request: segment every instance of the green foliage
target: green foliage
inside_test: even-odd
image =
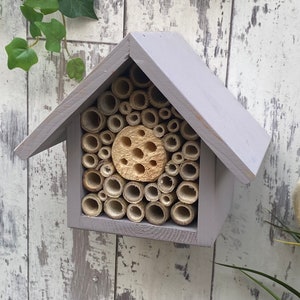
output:
[[[78,81],[82,80],[85,73],[85,65],[81,58],[71,56],[67,48],[66,36],[65,17],[75,18],[80,17],[87,17],[93,19],[97,19],[94,9],[94,0],[25,0],[20,7],[20,9],[23,15],[29,23],[29,30],[31,35],[35,40],[30,46],[24,38],[15,37],[5,48],[8,56],[7,64],[9,69],[20,68],[27,71],[35,64],[39,61],[36,52],[32,49],[39,41],[41,38],[45,38],[45,48],[51,52],[60,52],[62,48],[65,50],[69,58],[67,65],[67,73],[69,77]],[[43,22],[44,15],[51,14],[58,11],[60,11],[62,18],[62,23],[55,18],[52,18],[50,22]]]

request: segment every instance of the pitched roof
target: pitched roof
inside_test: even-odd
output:
[[[132,33],[127,35],[99,65],[85,78],[15,150],[17,155],[25,159],[66,139],[66,129],[73,116],[79,114],[93,103],[97,95],[108,88],[113,79],[126,70],[130,63],[134,61],[181,114],[216,155],[239,180],[246,183],[253,179],[257,173],[270,141],[270,138],[265,131],[224,86],[222,82],[212,73],[182,37],[175,33],[165,32],[157,33]]]

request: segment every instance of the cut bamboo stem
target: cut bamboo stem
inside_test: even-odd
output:
[[[179,173],[180,168],[178,164],[177,164],[173,162],[175,161],[171,160],[169,161],[168,161],[165,167],[165,171],[168,175],[173,176],[177,176]]]
[[[118,110],[120,102],[118,98],[116,98],[114,94],[110,91],[106,91],[100,95],[97,99],[97,107],[100,112],[104,115],[109,116],[115,114]]]
[[[102,211],[103,206],[102,203],[96,194],[90,193],[83,197],[81,205],[83,213],[88,216],[93,217],[99,216]]]
[[[188,181],[184,181],[180,183],[176,190],[176,194],[179,200],[184,203],[188,204],[192,204],[196,202],[198,200],[199,192],[199,187],[197,183],[195,182]]]
[[[132,111],[132,107],[130,106],[129,101],[124,101],[120,102],[119,108],[119,112],[123,115],[127,115]]]
[[[146,88],[150,86],[151,85],[151,81],[150,80],[140,68],[135,64],[133,64],[130,69],[129,72],[129,74],[130,78],[135,86],[141,88]]]
[[[122,99],[128,99],[133,91],[133,85],[130,79],[124,76],[120,76],[122,77],[119,77],[112,83],[111,88],[112,92],[117,98]]]
[[[110,176],[114,174],[115,172],[115,168],[112,162],[110,161],[105,161],[101,166],[99,172],[100,170],[100,174],[104,177],[105,177],[105,178]]]
[[[107,120],[107,126],[110,131],[114,133],[118,133],[120,131],[125,127],[126,123],[124,117],[120,114],[116,114],[109,116]]]
[[[180,128],[180,132],[183,138],[185,138],[187,140],[195,140],[199,138],[199,137],[192,127],[184,120],[181,124]]]
[[[144,186],[142,183],[134,181],[130,181],[125,184],[123,192],[123,196],[126,201],[130,203],[138,203],[142,201],[144,196]]]
[[[164,174],[160,175],[157,181],[158,189],[163,193],[169,193],[173,191],[177,185],[178,180],[177,179],[177,178],[166,173],[162,173]]]
[[[88,153],[94,153],[98,152],[102,144],[100,138],[98,134],[92,133],[86,133],[82,136],[81,141],[81,145],[83,150]]]
[[[127,212],[126,213],[129,220],[133,222],[140,222],[144,219],[145,215],[145,204],[144,202],[141,202],[137,203],[130,203],[127,208]]]
[[[145,212],[145,216],[148,222],[155,225],[161,225],[165,223],[169,218],[169,213],[170,215],[169,208],[165,207],[163,204],[157,201],[158,202],[149,202],[146,206]]]
[[[148,109],[144,109],[141,113],[141,121],[144,126],[148,128],[153,129],[159,122],[159,118],[157,110],[153,108],[146,108]]]
[[[155,85],[151,85],[148,89],[148,95],[150,103],[153,107],[160,108],[166,107],[170,104],[166,97],[163,95]]]
[[[160,108],[158,112],[159,116],[162,120],[169,120],[167,119],[171,118],[171,110],[169,108],[165,107],[161,108]]]
[[[171,217],[174,222],[179,225],[185,226],[190,224],[194,220],[196,213],[195,208],[191,205],[179,202],[176,203],[176,204],[172,206],[171,211]]]
[[[108,198],[107,194],[103,191],[105,190],[100,190],[97,195],[101,202],[102,201],[103,202],[107,200]]]
[[[128,125],[132,126],[136,126],[140,124],[141,122],[141,113],[137,111],[133,111],[131,112],[126,116],[126,120],[128,124]]]
[[[105,130],[101,132],[99,136],[100,136],[100,139],[103,145],[110,145],[114,142],[115,138],[116,135],[114,133],[109,130]]]
[[[157,183],[148,183],[145,187],[145,198],[150,202],[154,202],[159,200],[161,193],[159,189],[158,188]]]
[[[97,192],[102,188],[103,184],[103,178],[100,173],[100,172],[94,169],[89,169],[85,171],[83,175],[83,185],[85,189],[91,192]]]
[[[176,164],[180,164],[184,161],[184,157],[182,152],[176,152],[172,154],[171,160]]]
[[[161,138],[167,133],[167,129],[166,124],[162,123],[157,125],[153,128],[153,133],[156,137]]]
[[[130,96],[129,100],[130,106],[131,104],[132,109],[137,110],[143,110],[147,108],[149,104],[149,100],[146,92],[142,90],[135,90]]]
[[[199,176],[200,170],[199,165],[197,162],[193,161],[187,161],[189,160],[185,161],[180,165],[180,168],[179,173],[182,179],[188,181],[192,181],[196,180]]]
[[[111,158],[111,147],[109,146],[104,146],[100,148],[98,152],[98,157],[103,160],[107,160],[107,159]]]
[[[163,138],[164,148],[165,146],[166,151],[171,152],[175,152],[179,150],[181,146],[182,142],[182,140],[180,136],[174,133],[167,133]]]
[[[175,117],[179,119],[183,119],[182,115],[172,106],[171,108],[171,112],[173,115]]]
[[[180,129],[180,120],[178,119],[174,119],[170,120],[167,124],[167,130],[171,133],[175,133],[179,131]]]
[[[97,166],[99,162],[99,159],[97,155],[92,153],[85,153],[82,157],[82,165],[86,168],[91,169],[95,169]]]
[[[113,219],[121,219],[125,216],[127,208],[127,204],[125,200],[122,198],[116,198],[118,199],[112,198],[108,198],[104,203],[104,211],[108,217],[109,217]]]
[[[125,183],[125,180],[119,175],[115,173],[115,174],[112,175],[104,179],[103,188],[104,192],[109,196],[107,197],[117,198],[121,196],[122,195]]]
[[[97,133],[102,129],[104,128],[106,121],[106,119],[104,115],[95,107],[91,107],[87,109],[81,114],[81,127],[87,132],[93,133]]]
[[[160,199],[159,200],[164,206],[168,207],[173,206],[171,205],[175,202],[176,198],[176,193],[174,191],[171,193],[161,193]]]
[[[188,160],[192,160],[195,161],[199,159],[200,155],[200,143],[196,141],[188,141],[184,143],[182,147],[182,151],[184,158]]]

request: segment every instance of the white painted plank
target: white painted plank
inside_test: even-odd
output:
[[[17,3],[10,1],[0,1],[0,59],[1,63],[0,68],[0,89],[1,93],[0,102],[0,164],[1,168],[0,177],[0,299],[27,299],[27,243],[26,239],[27,233],[27,179],[26,162],[22,161],[12,153],[14,148],[26,135],[27,126],[26,111],[26,74],[20,70],[9,71],[6,64],[7,59],[4,47],[16,36],[26,38],[26,30],[21,18],[21,14],[16,10]]]
[[[68,229],[67,224],[66,173],[66,150],[64,144],[60,144],[34,157],[29,163],[29,195],[30,199],[29,206],[29,239],[30,267],[29,271],[30,281],[29,291],[31,299],[79,299],[112,299],[114,291],[115,249],[115,236],[92,232]],[[76,84],[63,76],[64,62],[63,57],[48,54],[42,49],[45,45],[41,44],[38,50],[41,54],[40,63],[29,73],[29,132],[45,117],[49,114],[74,86]],[[83,44],[70,44],[71,48],[80,52],[83,58],[87,60],[88,71],[105,56],[110,52],[110,46]]]
[[[300,252],[288,246],[274,242],[274,232],[263,220],[272,220],[263,209],[268,209],[288,222],[293,223],[293,215],[291,209],[291,192],[299,176],[300,122],[299,116],[300,112],[299,99],[300,56],[299,52],[300,46],[300,1],[273,1],[269,2],[259,1],[235,1],[229,75],[228,85],[240,101],[267,130],[272,136],[272,141],[266,158],[257,179],[248,186],[236,186],[233,208],[229,219],[217,243],[216,261],[256,268],[268,273],[274,275],[299,289],[300,265]],[[260,289],[252,282],[236,272],[217,267],[215,273],[213,299],[273,299]],[[282,295],[283,290],[277,287],[276,290],[283,299],[297,299],[286,293]],[[269,287],[274,287],[268,281]]]
[[[118,255],[117,299],[143,299],[147,300],[154,299],[209,299],[210,295],[213,249],[193,246],[186,246],[162,242],[126,237],[119,238],[118,249]],[[192,1],[188,3],[181,1],[142,1],[135,0],[127,2],[126,19],[126,31],[146,31],[169,30],[181,33],[197,53],[204,58],[211,69],[225,82],[226,68],[226,56],[228,44],[229,26],[231,11],[231,1]]]

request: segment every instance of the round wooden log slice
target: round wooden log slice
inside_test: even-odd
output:
[[[125,179],[143,182],[153,182],[163,173],[167,160],[167,156],[162,142],[159,138],[155,137],[152,130],[142,125],[136,126],[127,126],[118,133],[112,146],[112,159],[118,173]]]

